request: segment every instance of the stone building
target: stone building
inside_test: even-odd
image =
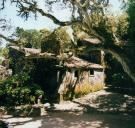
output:
[[[89,83],[90,85],[103,84],[104,84],[104,77],[103,66],[99,65],[101,64],[92,63],[83,59],[73,56],[70,58],[66,61],[65,60],[64,66],[66,66],[68,70],[69,69],[70,69],[72,73],[73,76],[78,78],[78,82],[81,83],[86,82],[84,83]]]
[[[69,91],[74,91],[75,87],[80,86],[86,85],[93,86],[98,86],[96,85],[104,86],[104,70],[103,66],[102,66],[98,64],[92,63],[80,58],[73,56],[72,56],[64,62],[65,72],[63,75],[63,77],[62,81],[59,86],[58,92],[60,95],[60,101],[63,101],[64,97],[63,95],[64,95]],[[72,100],[72,95],[71,98]]]
[[[51,54],[46,52],[42,53],[41,52],[39,49],[27,48],[23,48],[20,52],[24,52],[25,56],[29,58],[34,58],[38,59],[38,60],[42,58],[46,58],[42,64],[44,63],[44,68],[46,68],[41,70],[44,71],[44,72],[45,76],[42,76],[43,81],[47,81],[47,86],[52,88],[54,85],[53,89],[57,89],[57,93],[58,93],[61,95],[65,94],[67,91],[72,90],[75,86],[79,86],[85,84],[92,86],[98,85],[98,84],[102,85],[106,84],[104,82],[104,68],[101,64],[97,64],[81,58],[73,55],[67,56],[69,57],[62,58],[62,56],[58,55]],[[11,46],[12,48],[18,50],[16,51],[20,51],[20,50],[21,49],[16,46]],[[60,66],[59,60],[63,59],[62,63]],[[56,61],[56,63],[52,63],[55,61]],[[38,78],[39,76],[41,74],[38,74]],[[49,68],[52,67],[53,67],[53,69]],[[49,63],[50,65],[47,64]],[[41,68],[43,68],[42,66]]]
[[[36,67],[38,70],[38,74],[36,71],[35,74],[34,79],[37,84],[44,86],[48,86],[44,88],[45,92],[49,88],[54,89],[50,92],[54,94],[54,90],[57,90],[57,93],[62,94],[66,93],[68,89],[69,90],[73,90],[75,86],[84,85],[82,84],[87,84],[92,86],[100,84],[100,85],[104,85],[104,67],[103,62],[104,56],[104,52],[100,51],[84,52],[85,50],[79,54],[76,50],[77,47],[82,47],[80,46],[88,47],[86,46],[90,47],[93,44],[100,44],[101,42],[100,40],[91,36],[90,36],[84,32],[80,32],[76,33],[77,38],[78,40],[77,41],[70,37],[74,36],[72,31],[66,32],[67,29],[57,29],[59,30],[55,31],[51,34],[45,39],[41,46],[41,49],[27,48],[21,48],[16,46],[12,46],[9,48],[15,49],[23,54],[27,58],[36,58]]]

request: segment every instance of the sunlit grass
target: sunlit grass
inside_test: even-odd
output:
[[[75,89],[75,96],[76,98],[79,97],[86,95],[89,93],[98,91],[104,88],[104,85],[100,84],[93,85],[87,84],[83,84],[81,85],[77,85]]]

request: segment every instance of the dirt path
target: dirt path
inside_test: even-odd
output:
[[[72,101],[67,101],[60,104],[54,104],[54,109],[57,110],[74,111],[79,111],[90,112],[105,113],[109,113],[113,114],[115,113],[130,114],[128,113],[133,114],[135,115],[135,96],[123,95],[123,94],[108,92],[104,90],[102,90],[97,92],[91,93],[81,98],[75,99],[75,100],[71,102]]]
[[[92,93],[82,98],[78,99],[76,99],[72,102],[68,101],[60,104],[54,104],[53,109],[53,111],[47,113],[47,115],[41,117],[27,118],[14,118],[10,116],[5,116],[4,115],[3,120],[9,123],[14,128],[135,128],[135,97],[115,93],[111,93],[104,91],[98,91],[100,92]]]
[[[5,120],[11,124],[9,125],[14,127],[12,128],[135,128],[135,117],[131,116],[116,115],[104,114],[83,114],[64,112],[54,112],[52,113],[48,113],[48,115],[42,117],[30,118],[21,118],[5,117],[4,121]]]

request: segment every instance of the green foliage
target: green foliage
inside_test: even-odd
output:
[[[69,35],[66,31],[66,28],[62,27],[63,28],[59,28],[55,30],[53,30],[55,31],[51,33],[47,38],[43,40],[42,45],[41,47],[42,51],[50,52],[53,53],[58,54],[71,51],[75,50],[72,48],[74,47],[72,43],[71,39]]]
[[[25,30],[21,28],[16,28],[16,30],[14,34],[13,35],[18,38],[19,42],[18,45],[26,47],[41,48],[41,44],[42,38],[44,38],[49,34],[49,30],[45,29],[40,30],[40,31],[33,29]]]
[[[113,74],[112,77],[112,81],[115,86],[121,85],[123,80],[124,80],[124,76],[120,73],[115,73],[117,74]]]
[[[135,35],[135,12],[134,14],[135,10],[135,0],[128,0],[127,15],[128,13],[129,23],[129,27],[128,32],[129,34],[128,35],[131,41],[135,41],[135,37],[134,39]]]
[[[100,15],[96,17],[98,17],[98,22],[93,25],[93,27],[100,36],[104,38],[106,45],[112,44],[112,43],[116,41],[116,33],[117,29],[116,24],[117,26],[116,21],[116,20],[114,16],[104,16],[104,17]]]
[[[47,37],[47,38],[43,40],[41,47],[42,52],[47,52],[52,53],[59,54],[59,51],[60,47],[59,43],[56,39],[56,35],[52,33],[52,34]]]
[[[107,77],[106,78],[106,84],[111,85],[113,85],[115,87],[119,87],[123,88],[124,87],[129,88],[134,86],[132,85],[134,85],[132,81],[124,72],[122,67],[114,57],[109,54],[106,54],[105,59],[106,65],[107,67],[105,71]]]
[[[44,95],[44,92],[42,90],[38,89],[35,91],[35,95],[38,96]]]
[[[88,26],[82,25],[80,24],[75,27],[74,28],[76,32],[84,30],[90,36],[94,36],[104,40],[105,45],[111,45],[117,43],[117,44],[115,45],[119,45],[118,43],[121,43],[121,40],[128,40],[128,38],[133,34],[135,29],[134,30],[134,26],[135,20],[134,22],[135,17],[134,17],[133,5],[130,7],[132,5],[130,5],[127,12],[123,12],[122,14],[117,16],[109,15],[107,14],[103,16],[102,14],[94,12],[90,14],[90,21],[89,26],[90,24],[91,29],[88,29]],[[131,10],[133,11],[129,12],[130,8],[131,8],[133,9]],[[130,35],[128,34],[129,32],[130,30]],[[131,17],[130,14],[128,14],[131,13]],[[131,33],[132,30],[132,34]],[[130,23],[131,22],[133,23]],[[131,24],[133,25],[130,25]]]
[[[8,52],[9,52],[8,48],[0,48],[0,56],[4,57],[8,57]]]
[[[42,28],[39,32],[41,33],[42,40],[43,40],[47,37],[52,33],[51,31],[45,28],[43,30]]]
[[[0,128],[8,128],[8,124],[1,120],[0,121]]]
[[[118,16],[117,21],[118,19],[117,24],[117,35],[120,39],[124,39],[127,40],[128,28],[129,26],[128,17],[127,13],[123,13],[122,15]]]
[[[121,72],[117,73],[119,72],[114,72],[111,77],[111,81],[112,85],[116,86],[114,87],[118,87],[125,88],[123,87],[128,88],[132,88],[133,87],[133,83],[132,82],[130,78],[129,80],[129,77],[123,72]]]
[[[41,95],[44,95],[44,93],[40,87],[39,85],[34,84],[30,82],[30,78],[28,74],[24,73],[20,73],[20,74],[15,75],[10,78],[9,78],[0,85],[0,102],[1,100],[0,104],[3,105],[14,105],[29,104],[33,104],[37,102],[37,98]]]

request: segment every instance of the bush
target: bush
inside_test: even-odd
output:
[[[0,85],[0,105],[13,105],[30,104],[35,104],[37,101],[38,97],[42,95],[43,96],[44,94],[44,90],[43,92],[39,85],[35,84],[30,82],[30,76],[29,78],[28,74],[24,73],[20,73],[20,74],[15,75],[9,78]]]
[[[95,85],[83,84],[81,85],[77,85],[75,89],[75,97],[77,98],[85,95],[89,93],[98,91],[104,88],[104,85],[100,84]]]
[[[111,81],[111,82],[114,87],[118,87],[125,88],[123,87],[130,88],[135,87],[132,85],[135,85],[131,82],[133,81],[128,77],[130,76],[128,76],[124,73],[120,72],[122,73],[116,73],[112,74],[111,78],[112,76]]]
[[[8,128],[8,124],[1,120],[0,121],[0,128]]]

